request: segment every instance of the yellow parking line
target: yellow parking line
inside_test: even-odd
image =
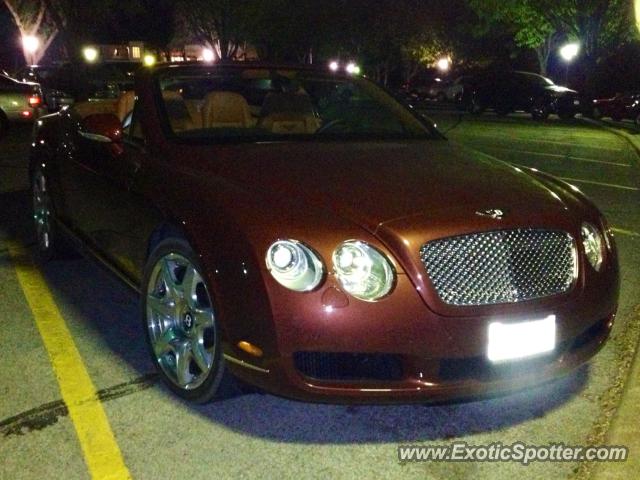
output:
[[[79,440],[91,476],[95,479],[130,479],[131,477],[115,439],[104,410],[96,394],[95,388],[65,322],[58,309],[44,279],[24,248],[14,243],[9,243],[9,254],[14,264],[17,277],[33,315],[51,362],[64,401],[67,407]]]

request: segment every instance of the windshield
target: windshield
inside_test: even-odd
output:
[[[334,137],[343,138],[434,138],[435,134],[410,111],[373,83],[357,77],[347,78],[299,70],[274,70],[250,68],[208,69],[172,69],[161,74],[159,80],[165,122],[177,138],[198,140],[243,139],[262,140],[277,139],[289,136],[304,138]]]

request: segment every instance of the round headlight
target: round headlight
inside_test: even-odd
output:
[[[295,240],[278,240],[269,247],[266,256],[266,264],[268,269],[274,278],[282,285],[292,290],[300,292],[310,291],[317,287],[322,280],[324,272],[323,264],[319,257],[309,248],[303,244]]]
[[[373,247],[361,241],[347,241],[338,246],[333,254],[333,262],[336,275],[343,289],[354,297],[366,301],[375,301],[389,294],[395,284],[395,271],[391,263],[383,254]]]
[[[603,260],[603,243],[602,236],[596,227],[589,223],[583,223],[581,229],[581,236],[585,254],[590,264],[596,271],[600,270]]]

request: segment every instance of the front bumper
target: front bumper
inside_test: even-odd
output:
[[[246,362],[245,366],[228,363],[238,377],[271,393],[300,400],[336,403],[380,403],[437,402],[484,397],[516,390],[560,376],[580,366],[600,349],[610,334],[617,307],[618,287],[617,268],[610,268],[600,279],[571,296],[488,309],[479,308],[475,316],[449,317],[438,315],[428,308],[406,275],[400,275],[396,289],[389,297],[378,303],[361,302],[350,298],[337,309],[328,304],[327,290],[341,298],[333,279],[329,278],[322,290],[305,295],[276,295],[271,299],[287,297],[272,303],[277,336],[277,351],[256,360],[229,345],[225,352],[231,358]],[[557,348],[550,354],[494,365],[486,359],[488,324],[497,319],[507,321],[543,318],[550,314],[557,316]],[[260,346],[260,337],[258,332],[249,341]],[[258,366],[259,370],[246,368],[246,364]]]

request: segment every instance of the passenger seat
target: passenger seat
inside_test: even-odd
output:
[[[251,115],[248,103],[242,95],[233,92],[225,91],[220,91],[207,94],[205,98],[202,110],[203,128],[250,128],[254,126],[254,121]]]

